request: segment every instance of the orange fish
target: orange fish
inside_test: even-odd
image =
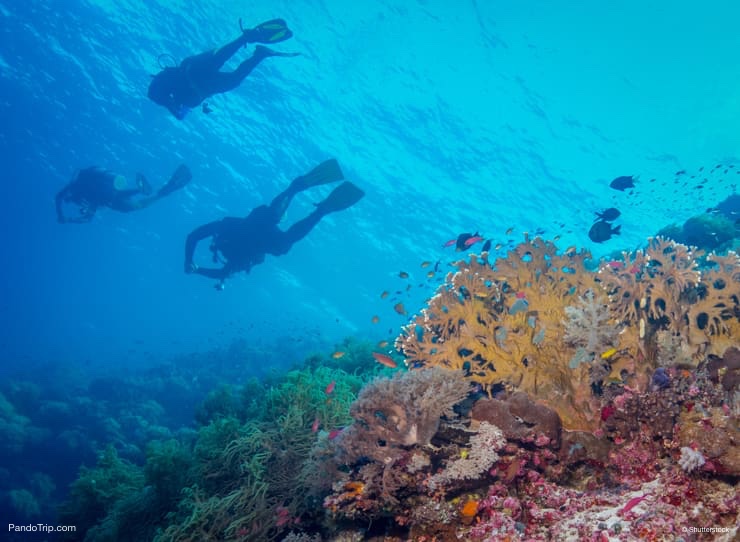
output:
[[[425,261],[421,263],[421,267],[424,268],[425,268],[432,264],[431,263],[430,261]]]
[[[378,348],[385,348],[389,345],[388,341],[384,340],[382,340],[377,344]]]
[[[381,353],[373,352],[372,354],[376,361],[381,364],[387,367],[392,368],[397,368],[397,364],[390,356]]]
[[[399,273],[399,277],[402,279],[405,279],[409,277],[409,275],[408,273],[404,271],[400,271]]]
[[[326,395],[330,395],[334,390],[336,385],[336,381],[333,380],[326,386],[325,391],[324,389]]]
[[[433,271],[429,271],[426,276],[428,277],[426,278],[433,278],[435,276],[435,272]]]
[[[379,316],[375,315],[371,318],[371,322],[374,324],[376,324],[380,321]]]
[[[382,300],[388,297],[389,296],[389,292],[387,291],[383,291],[380,296]]]
[[[394,305],[394,311],[402,315],[406,315],[406,311],[404,306],[402,302],[400,302]]]
[[[337,359],[338,359],[342,358],[345,354],[345,352],[343,351],[337,351],[332,354],[332,358]]]

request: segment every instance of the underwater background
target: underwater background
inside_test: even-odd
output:
[[[388,340],[387,354],[401,330],[435,292],[452,262],[467,255],[443,244],[466,231],[492,241],[492,258],[502,256],[527,233],[590,251],[596,259],[640,248],[662,229],[705,213],[736,192],[740,142],[738,5],[734,2],[505,2],[428,0],[362,2],[326,1],[16,1],[0,0],[0,109],[1,223],[6,253],[0,283],[0,351],[2,358],[0,497],[4,516],[15,522],[51,523],[81,465],[92,467],[109,444],[133,464],[143,462],[147,442],[192,430],[199,403],[221,384],[275,378],[316,355],[341,368],[331,353],[365,348],[367,371],[379,371],[364,345]],[[273,257],[216,291],[211,280],[182,273],[184,237],[197,226],[225,216],[242,216],[273,197],[293,179],[329,157],[338,158],[346,177],[367,192],[360,204],[325,219],[284,257]],[[208,99],[212,114],[194,111],[182,122],[146,98],[147,87],[165,53],[176,60],[224,44],[238,35],[240,17],[247,27],[278,16],[287,20],[296,37],[274,48],[302,56],[265,60],[237,90]],[[54,218],[54,196],[79,168],[97,165],[132,177],[139,171],[159,186],[181,162],[190,166],[194,179],[186,188],[142,211],[126,215],[103,209],[89,225],[59,225]],[[620,209],[621,234],[599,244],[588,239],[596,213],[611,207]],[[295,198],[284,223],[304,217],[330,190],[322,186]],[[709,242],[722,236],[724,249],[737,247],[737,214],[728,231],[708,231]],[[636,176],[636,188],[621,192],[608,186],[618,176]],[[440,262],[440,271],[430,278],[424,262]],[[250,54],[243,50],[229,66]]]

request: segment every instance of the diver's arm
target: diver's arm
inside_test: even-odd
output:
[[[187,237],[185,247],[185,257],[184,268],[186,273],[190,273],[194,272],[198,269],[193,262],[194,252],[198,243],[203,239],[218,234],[222,226],[221,221],[215,221],[199,227],[192,231]]]

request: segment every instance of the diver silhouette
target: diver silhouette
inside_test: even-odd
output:
[[[152,186],[141,173],[136,173],[136,188],[127,188],[126,177],[98,167],[90,167],[77,171],[70,182],[56,194],[55,201],[58,223],[85,223],[92,219],[98,207],[106,207],[121,212],[129,212],[145,208],[160,199],[185,186],[193,177],[186,165],[180,165],[169,180],[152,196]],[[79,207],[79,217],[65,217],[64,208],[68,204]]]
[[[308,173],[293,180],[288,188],[275,197],[269,205],[262,205],[254,209],[245,218],[229,217],[200,226],[188,235],[185,246],[184,269],[186,273],[195,273],[206,277],[218,279],[216,289],[223,289],[224,280],[233,274],[241,271],[249,272],[252,267],[263,262],[266,254],[278,256],[286,254],[294,243],[305,237],[322,218],[328,214],[349,208],[364,196],[364,192],[352,183],[345,181],[335,188],[326,199],[317,204],[313,212],[284,231],[278,228],[278,223],[295,195],[311,187],[343,180],[344,176],[337,161],[330,159],[320,164]],[[210,248],[215,263],[223,263],[222,267],[216,268],[199,267],[192,262],[198,242],[208,237],[212,237]]]
[[[221,72],[221,68],[240,48],[248,43],[277,43],[289,39],[293,35],[283,19],[275,19],[263,23],[252,29],[242,29],[242,35],[219,49],[206,52],[185,58],[178,67],[167,67],[153,77],[148,90],[148,97],[156,103],[167,108],[177,119],[182,120],[192,108],[196,107],[209,97],[235,89],[263,59],[273,56],[292,57],[299,53],[282,53],[261,45],[257,46],[252,56],[244,61],[232,72]],[[205,106],[203,112],[211,112]]]

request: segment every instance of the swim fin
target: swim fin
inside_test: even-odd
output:
[[[242,29],[248,42],[253,43],[258,43],[269,44],[281,42],[291,38],[293,35],[292,31],[288,28],[286,21],[282,19],[274,19],[269,21],[264,22],[252,29]],[[240,26],[241,28],[241,19]]]
[[[311,187],[336,182],[344,179],[343,173],[336,159],[330,159],[323,162],[304,175],[297,178],[292,181],[291,186],[296,189],[300,190],[304,190]]]
[[[327,198],[316,205],[318,212],[324,215],[333,212],[341,211],[350,207],[359,201],[366,193],[351,182],[343,182],[331,192]]]
[[[188,184],[192,178],[192,174],[188,167],[184,165],[180,165],[175,171],[169,181],[163,186],[159,190],[157,194],[158,198],[166,196],[177,190],[182,188]]]

